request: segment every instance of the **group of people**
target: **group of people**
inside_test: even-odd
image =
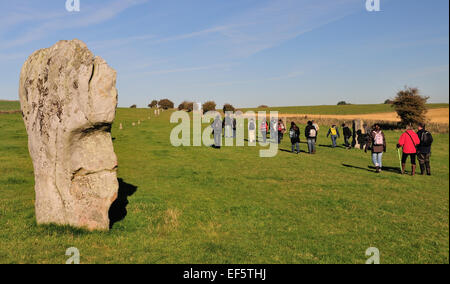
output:
[[[306,138],[308,147],[308,153],[311,154],[315,154],[316,152],[316,144],[319,127],[314,121],[308,121],[304,134]],[[292,152],[300,153],[300,149],[299,145],[300,141],[300,129],[296,124],[295,122],[291,122],[291,126],[289,131],[289,135],[291,140],[292,148]]]
[[[425,124],[418,124],[418,130],[416,133],[411,124],[407,126],[407,130],[401,135],[398,141],[397,148],[401,150],[400,156],[401,164],[401,173],[405,175],[406,162],[409,156],[411,163],[411,175],[416,175],[416,158],[419,162],[421,175],[431,175],[430,156],[431,158],[431,146],[433,142],[433,138],[430,132],[425,129]],[[358,135],[362,147],[366,152],[370,149],[372,156],[372,161],[377,173],[382,172],[382,159],[383,155],[386,151],[386,140],[383,132],[379,124],[374,124],[371,129],[367,129],[365,135]],[[308,121],[305,131],[305,135],[308,147],[308,152],[315,155],[316,149],[316,145],[319,127],[314,121]],[[300,129],[295,122],[291,122],[291,127],[289,133],[291,139],[292,149],[291,151],[298,154],[300,151],[299,147],[300,139]],[[337,141],[340,137],[339,128],[333,124],[329,129],[327,133],[327,137],[331,137],[332,148],[337,147]],[[349,150],[352,146],[348,140],[354,135],[352,131],[345,123],[341,125],[344,138],[344,145]]]
[[[286,131],[286,128],[282,120],[280,118],[278,121],[272,117],[269,124],[265,119],[261,122],[259,127],[261,134],[263,142],[266,143],[267,141],[267,134],[270,133],[270,139],[274,142],[280,144]],[[248,126],[248,132],[249,142],[252,143],[256,142],[256,124],[253,118],[250,118]]]
[[[431,176],[430,156],[431,158],[431,146],[433,142],[433,138],[430,132],[426,130],[424,124],[418,124],[418,131],[414,132],[412,125],[408,125],[407,129],[400,137],[396,148],[402,148],[401,167],[402,174],[405,174],[406,161],[409,156],[410,158],[412,168],[411,175],[415,175],[416,171],[416,157],[418,160],[422,175],[426,174]]]
[[[399,155],[401,162],[401,173],[405,175],[406,162],[409,156],[411,163],[411,175],[416,175],[416,158],[418,159],[421,171],[421,175],[431,175],[430,157],[431,155],[431,146],[433,142],[433,138],[431,133],[425,129],[425,124],[419,124],[417,133],[413,130],[413,126],[409,124],[405,132],[403,132],[398,141],[397,145],[397,149],[399,149]],[[383,132],[379,124],[375,124],[369,134],[369,139],[366,151],[370,149],[372,153],[372,161],[376,169],[377,174],[382,171],[382,157],[386,150],[386,140]]]
[[[424,124],[419,124],[417,133],[414,131],[412,125],[408,125],[406,131],[400,136],[397,146],[398,149],[402,148],[401,155],[401,173],[405,175],[406,162],[409,156],[411,163],[411,174],[415,176],[416,170],[416,159],[418,159],[422,175],[426,174],[431,175],[430,157],[433,138],[430,132],[426,130]],[[365,151],[371,150],[372,161],[377,173],[381,172],[383,168],[382,158],[386,150],[386,141],[385,136],[379,124],[375,124],[370,128],[365,129],[366,133],[357,135],[358,142]],[[270,133],[270,139],[275,143],[280,144],[286,131],[286,127],[281,119],[277,120],[272,118],[269,122],[262,120],[259,126],[263,142],[267,143],[267,134]],[[236,119],[226,116],[223,122],[218,115],[212,124],[214,136],[215,147],[220,149],[221,141],[221,135],[222,129],[225,129],[224,137],[236,137]],[[304,133],[307,142],[309,154],[315,154],[318,134],[320,129],[318,124],[314,120],[308,121]],[[300,129],[295,122],[292,121],[289,131],[289,136],[291,144],[291,153],[300,154]],[[353,141],[350,145],[349,139],[355,135],[350,128],[344,122],[341,126],[344,140],[344,145],[348,150],[357,142]],[[337,148],[337,141],[341,136],[338,126],[334,124],[329,128],[326,136],[331,138],[331,148]],[[252,117],[248,123],[248,141],[252,143],[256,142],[256,136],[257,124]]]

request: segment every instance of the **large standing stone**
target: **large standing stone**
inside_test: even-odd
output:
[[[78,40],[60,41],[51,47],[34,52],[23,65],[20,76],[19,95],[23,117],[28,135],[28,145],[34,168],[36,199],[35,204],[37,224],[51,223],[71,225],[77,227],[82,227],[92,230],[109,228],[108,210],[117,196],[118,184],[116,172],[117,160],[113,147],[110,131],[117,104],[116,73],[102,58],[94,56],[84,43]]]

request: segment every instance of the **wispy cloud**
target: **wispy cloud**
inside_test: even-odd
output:
[[[201,86],[208,87],[219,87],[237,85],[256,83],[259,83],[269,81],[274,81],[290,79],[296,78],[301,76],[305,74],[303,71],[294,71],[289,73],[282,75],[270,77],[256,79],[248,80],[243,80],[229,81],[221,82],[209,83],[201,84]]]
[[[118,38],[109,40],[105,40],[93,41],[87,42],[90,48],[96,49],[105,48],[109,48],[113,47],[124,46],[130,44],[134,44],[137,42],[141,41],[145,41],[156,38],[155,37],[155,35],[149,34],[145,35],[140,35],[121,38]]]
[[[19,53],[13,52],[15,53],[1,54],[0,55],[0,62],[12,61],[20,59],[24,59],[24,60],[30,55],[26,53]]]
[[[233,64],[214,64],[216,65],[201,66],[182,68],[176,68],[170,69],[160,70],[145,72],[140,73],[140,74],[147,75],[158,75],[174,73],[188,72],[197,71],[208,70],[224,68],[228,68]]]
[[[150,45],[166,44],[187,39],[197,39],[199,43],[209,45],[222,54],[227,54],[232,57],[246,57],[281,44],[300,35],[342,18],[361,9],[361,0],[326,0],[318,1],[296,0],[273,0],[261,5],[255,9],[233,16],[222,22],[205,29],[176,35],[163,37],[154,35],[135,36],[96,43],[98,46],[125,45],[144,40]]]
[[[249,56],[266,49],[271,48],[305,33],[337,20],[357,11],[360,9],[361,1],[357,0],[325,0],[321,1],[291,0],[284,1],[280,0],[274,0],[256,9],[239,14],[227,20],[235,25],[220,32],[224,37],[218,41],[216,45],[226,46],[235,56]]]
[[[424,77],[438,74],[443,73],[449,73],[449,64],[444,65],[434,66],[433,66],[422,68],[419,70],[414,71],[409,74],[408,77],[409,78],[413,78]]]
[[[4,40],[0,44],[0,48],[5,49],[20,46],[42,38],[51,33],[61,30],[86,27],[98,24],[104,22],[113,18],[125,10],[131,7],[148,2],[148,0],[116,0],[105,5],[106,4],[96,6],[87,4],[83,6],[82,12],[71,14],[67,12],[63,14],[59,13],[49,13],[40,11],[36,11],[32,13],[26,14],[15,12],[10,13],[6,20],[1,20],[10,28],[24,21],[34,22],[33,28],[29,29],[17,37],[12,39]]]

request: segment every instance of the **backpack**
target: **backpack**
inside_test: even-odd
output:
[[[331,132],[331,135],[336,136],[337,134],[336,128],[335,127],[331,127],[333,128],[330,128]]]
[[[431,146],[432,142],[432,138],[431,133],[425,130],[424,130],[420,138],[421,142],[421,146],[425,146],[426,147]]]
[[[249,130],[255,130],[255,126],[254,122],[250,122],[249,126]]]
[[[291,128],[289,132],[290,139],[291,138],[297,138],[297,134],[294,128]]]
[[[381,131],[379,132],[375,132],[374,143],[376,145],[383,145],[383,136],[381,132]]]
[[[222,128],[222,124],[220,120],[216,120],[214,123],[213,127],[216,129],[218,129]]]
[[[309,136],[314,138],[315,136],[316,138],[317,133],[316,129],[313,127],[312,127],[309,132]]]

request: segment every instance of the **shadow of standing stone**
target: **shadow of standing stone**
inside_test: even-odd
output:
[[[127,213],[126,207],[128,204],[128,197],[132,195],[136,192],[138,187],[134,185],[124,182],[122,178],[118,178],[119,186],[117,199],[113,202],[109,210],[108,214],[110,222],[109,228],[111,229],[115,223],[121,221],[126,217]]]

